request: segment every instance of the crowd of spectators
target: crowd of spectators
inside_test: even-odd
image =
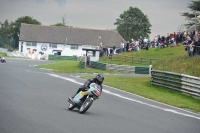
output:
[[[106,47],[101,44],[103,43],[100,43],[100,48],[99,46],[100,53],[100,57],[104,55],[107,56],[111,56],[115,53],[116,47],[114,43],[112,48],[106,48]]]
[[[112,54],[124,52],[136,52],[140,50],[148,50],[151,48],[157,48],[174,47],[179,45],[182,44],[182,45],[188,53],[188,56],[192,57],[195,56],[200,55],[200,31],[199,33],[194,31],[191,32],[185,31],[181,32],[177,32],[169,33],[168,32],[166,36],[161,36],[159,35],[155,36],[151,41],[150,37],[141,37],[138,39],[132,39],[129,41],[123,42],[119,45],[119,49],[116,49],[116,47],[114,44],[112,48],[107,48],[102,45],[102,43],[101,43],[99,48],[100,52],[100,56],[106,55],[107,56],[112,56]]]
[[[183,31],[184,32],[180,32],[168,33],[167,36],[161,36],[159,35],[154,37],[152,41],[149,37],[143,37],[145,38],[140,37],[140,39],[131,39],[131,42],[127,41],[126,43],[122,42],[121,43],[118,50],[116,50],[116,53],[136,51],[143,50],[147,50],[150,48],[163,48],[171,46],[172,47],[179,45],[180,45],[181,42],[185,48],[186,51],[188,51],[188,55],[191,57],[192,56],[200,55],[200,31],[199,34],[194,31],[193,32]]]

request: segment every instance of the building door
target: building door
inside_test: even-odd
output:
[[[61,55],[61,52],[57,52],[57,55]]]
[[[23,52],[23,45],[21,45],[21,52]]]

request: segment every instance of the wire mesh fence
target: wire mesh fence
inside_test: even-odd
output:
[[[0,47],[3,48],[8,49],[10,51],[14,50],[15,46],[15,40],[11,38],[0,37]]]

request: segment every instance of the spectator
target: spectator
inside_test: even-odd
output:
[[[109,59],[112,59],[112,54],[113,56],[114,52],[112,48],[110,50]]]
[[[127,41],[126,48],[127,53],[129,50],[129,44],[130,46],[129,41]]]
[[[170,42],[170,37],[169,32],[166,39],[166,42],[167,48]]]
[[[183,43],[186,44],[183,46],[185,46],[188,53],[188,56],[191,57],[193,56],[193,52],[194,48],[193,49],[194,44],[193,46],[193,40],[191,40],[191,38],[189,36],[185,39],[187,39],[187,41]]]
[[[148,42],[147,43],[149,49],[150,47],[151,41],[149,36],[148,38]]]
[[[124,43],[122,42],[121,41],[120,48],[120,53],[123,52],[124,47]]]
[[[143,48],[144,49],[146,49],[148,40],[145,36],[143,42],[144,43]]]
[[[135,47],[136,51],[139,51],[139,41],[137,39],[135,42]]]
[[[115,48],[116,50],[115,44],[113,44],[113,55],[115,52]]]
[[[176,45],[176,41],[177,35],[175,31],[173,35],[174,41],[174,45]]]
[[[103,55],[107,55],[107,49],[104,45],[103,50]]]
[[[100,48],[99,46],[100,53],[100,57],[103,56],[103,52],[104,54],[102,43],[100,43]]]
[[[114,54],[113,53],[113,49],[111,47],[110,51],[110,55]]]
[[[135,42],[137,41],[134,40],[131,44],[129,50],[130,51],[136,51]]]
[[[157,36],[155,36],[154,41],[154,46],[157,47]]]
[[[198,34],[195,34],[194,39],[193,43],[194,41],[193,46],[194,44],[193,56],[197,56],[199,51],[198,47],[196,47],[200,45],[200,40]]]

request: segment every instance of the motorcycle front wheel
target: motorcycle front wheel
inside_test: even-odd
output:
[[[83,114],[84,113],[89,109],[93,102],[92,98],[88,98],[90,99],[86,99],[86,100],[83,104],[79,110],[79,113]]]
[[[69,110],[73,110],[76,106],[70,103],[69,102],[68,108]]]

